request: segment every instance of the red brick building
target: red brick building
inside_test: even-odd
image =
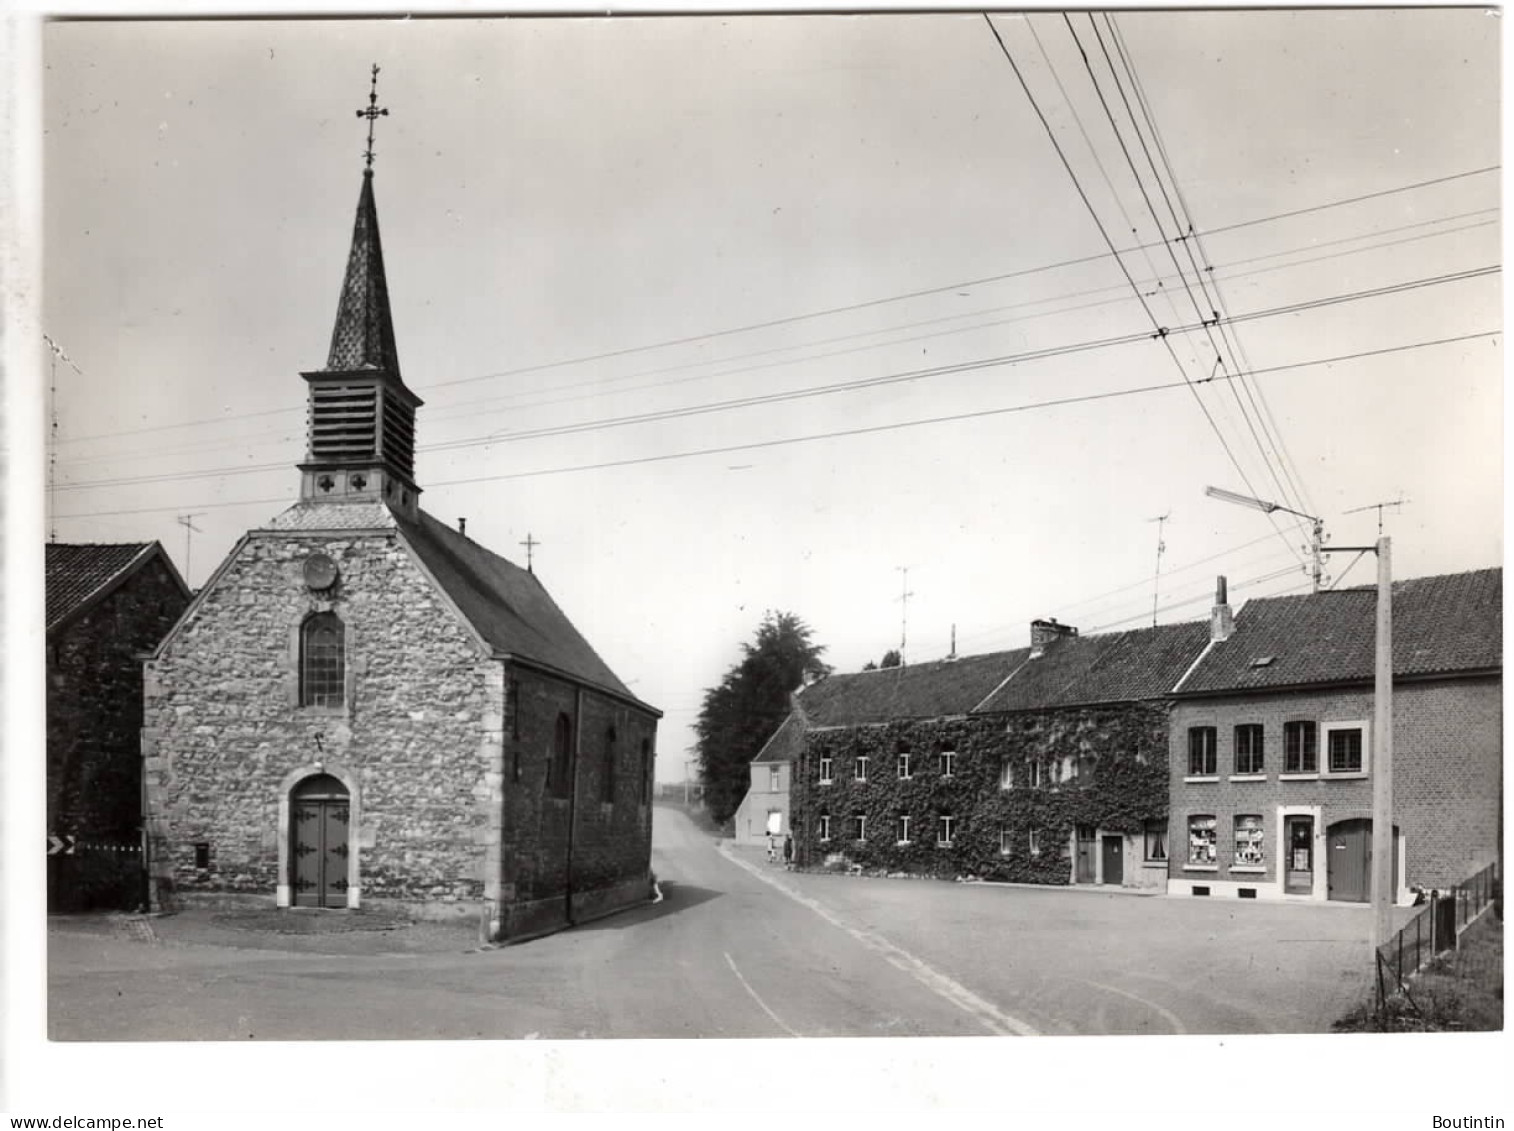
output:
[[[349,259],[326,367],[306,373],[309,429],[297,503],[242,538],[147,664],[143,737],[156,906],[192,898],[265,900],[281,907],[358,908],[378,901],[402,904],[424,914],[476,914],[490,939],[523,938],[630,905],[649,896],[652,781],[657,710],[636,699],[564,615],[537,577],[425,513],[414,467],[416,396],[404,382],[397,357],[370,170],[364,176]]]
[[[155,542],[131,544],[48,544],[45,549],[46,621],[47,828],[54,851],[48,857],[49,907],[54,911],[137,907],[143,900],[141,841],[143,820],[140,736],[143,707],[142,655],[154,648],[190,602],[190,592],[161,545]]]
[[[1222,897],[1366,901],[1370,894],[1376,589],[1371,587],[1250,601],[1232,623],[1226,606],[1216,608],[1214,641],[1175,689],[1171,722],[1170,893]],[[1396,899],[1407,902],[1413,888],[1447,887],[1498,858],[1501,835],[1501,569],[1396,581],[1393,592],[1393,754]]]

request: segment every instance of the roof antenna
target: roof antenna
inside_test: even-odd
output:
[[[901,638],[899,650],[899,665],[902,669],[905,665],[905,651],[907,636],[907,606],[909,598],[914,595],[907,587],[908,567],[896,567],[902,572],[901,595]]]
[[[534,539],[529,531],[527,538],[518,544],[525,546],[527,553],[527,568],[529,572],[534,574],[533,562],[533,549],[542,544]]]
[[[49,525],[49,542],[57,543],[56,520],[56,468],[59,425],[57,406],[57,390],[56,381],[57,363],[60,358],[82,377],[82,371],[51,337],[44,333],[43,338],[51,351],[50,419],[50,439],[48,465]]]
[[[1158,607],[1160,567],[1165,548],[1165,543],[1163,537],[1163,530],[1165,523],[1171,519],[1171,511],[1146,521],[1158,523],[1158,537],[1156,555],[1156,565],[1153,586],[1152,626],[1156,628]]]
[[[190,575],[192,532],[201,532],[199,528],[192,523],[194,518],[203,516],[206,512],[196,512],[187,514],[176,516],[176,521],[186,529],[186,561],[184,573],[185,582],[189,583]]]
[[[1378,513],[1378,535],[1382,537],[1384,525],[1384,517],[1383,512],[1385,508],[1400,508],[1411,500],[1405,499],[1401,491],[1399,497],[1396,501],[1387,501],[1370,504],[1342,512],[1344,514],[1360,513],[1367,510],[1376,509]]]

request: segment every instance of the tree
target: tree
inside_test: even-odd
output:
[[[890,649],[884,655],[878,666],[883,669],[893,668],[902,666],[902,658],[901,653],[897,650]]]
[[[819,659],[825,648],[812,642],[810,628],[793,613],[766,612],[752,643],[742,643],[742,659],[728,670],[719,686],[706,690],[696,726],[698,755],[706,805],[713,819],[722,824],[734,814],[749,785],[749,764],[790,711],[789,696],[808,679],[819,678],[831,670]]]

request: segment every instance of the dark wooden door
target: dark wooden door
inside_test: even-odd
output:
[[[1328,862],[1327,867],[1328,898],[1337,901],[1367,902],[1370,894],[1371,860],[1371,821],[1366,819],[1353,819],[1336,824],[1330,828],[1327,839]]]
[[[342,908],[347,907],[350,806],[345,787],[327,774],[301,782],[291,800],[292,876],[293,901],[295,906]]]
[[[1123,837],[1116,835],[1104,835],[1103,840],[1103,884],[1123,884]]]
[[[1097,844],[1094,830],[1091,826],[1079,825],[1076,830],[1077,853],[1076,862],[1076,882],[1093,884],[1097,879]]]

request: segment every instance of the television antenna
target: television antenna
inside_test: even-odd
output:
[[[192,522],[195,518],[203,516],[206,512],[195,512],[188,514],[178,515],[175,520],[186,529],[186,558],[184,575],[186,582],[189,582],[191,565],[192,533],[197,532],[203,532]]]
[[[1171,514],[1170,510],[1162,515],[1146,520],[1149,523],[1154,522],[1158,524],[1156,559],[1153,588],[1152,626],[1156,628],[1159,590],[1160,565],[1165,549],[1163,534],[1165,523],[1171,519]]]
[[[1384,525],[1384,517],[1383,512],[1385,508],[1401,508],[1407,501],[1400,492],[1398,500],[1378,502],[1344,511],[1341,514],[1353,514],[1375,509],[1378,513],[1378,534],[1382,536]]]

